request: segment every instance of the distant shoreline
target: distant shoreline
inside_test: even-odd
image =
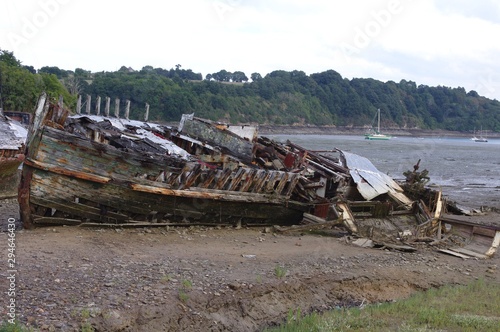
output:
[[[336,126],[338,127],[306,126],[287,126],[265,125],[258,125],[259,135],[279,135],[277,134],[294,135],[298,134],[307,135],[359,135],[363,136],[368,130],[366,128],[346,127]],[[422,137],[460,137],[469,138],[473,137],[473,133],[465,132],[451,131],[436,129],[438,130],[410,129],[389,129],[384,131],[384,134],[395,136]],[[488,133],[487,138],[500,138],[500,133]]]

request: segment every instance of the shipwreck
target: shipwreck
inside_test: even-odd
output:
[[[174,127],[123,118],[84,114],[72,115],[58,104],[50,102],[45,94],[39,100],[33,121],[28,132],[27,145],[18,197],[22,221],[26,228],[44,225],[155,226],[208,224],[253,225],[273,225],[288,226],[301,224],[340,225],[353,234],[387,243],[435,236],[443,227],[441,223],[442,199],[437,197],[426,204],[421,200],[409,199],[399,183],[380,171],[366,158],[335,148],[329,151],[311,151],[291,142],[281,143],[258,135],[257,128],[252,126],[230,125],[184,115],[178,126]]]

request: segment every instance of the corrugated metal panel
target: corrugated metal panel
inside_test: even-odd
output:
[[[378,170],[367,158],[351,153],[343,151],[340,151],[345,161],[346,167],[348,168],[352,178],[357,185],[358,190],[365,200],[370,200],[382,194],[390,193],[392,197],[397,197],[403,204],[412,203],[407,197],[402,194],[402,189],[392,178]]]
[[[0,113],[0,149],[11,150],[18,150],[21,146],[26,140],[27,135],[27,131],[21,124],[16,121],[12,121],[7,119]]]

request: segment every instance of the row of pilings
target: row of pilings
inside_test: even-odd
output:
[[[105,101],[104,116],[109,118],[110,114],[111,98],[106,96]],[[85,113],[91,115],[91,96],[87,95],[84,103],[85,107]],[[114,115],[116,118],[120,118],[120,99],[116,98],[115,100]],[[101,115],[101,98],[99,95],[96,100],[95,107],[95,115]],[[78,114],[82,114],[82,97],[80,94],[77,101],[76,112]],[[128,120],[130,111],[130,100],[126,100],[124,118]],[[148,121],[149,111],[150,104],[146,103],[145,108],[144,121]]]

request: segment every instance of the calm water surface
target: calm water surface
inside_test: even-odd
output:
[[[486,143],[474,142],[467,138],[413,137],[395,137],[387,141],[373,141],[365,140],[363,136],[323,135],[268,135],[274,140],[283,142],[289,140],[311,150],[331,150],[336,148],[358,154],[367,158],[381,171],[390,175],[396,179],[404,179],[403,172],[412,169],[420,158],[420,170],[427,169],[431,179],[430,184],[442,187],[444,193],[449,199],[470,207],[488,206],[500,208],[500,139],[491,139]]]

